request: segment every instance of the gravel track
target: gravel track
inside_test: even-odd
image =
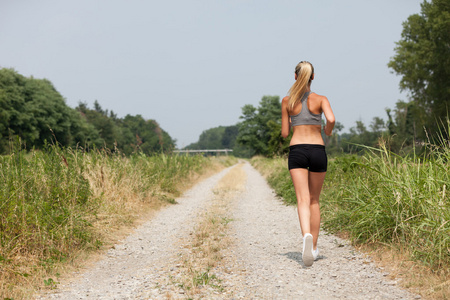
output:
[[[322,232],[318,243],[322,257],[309,268],[305,267],[301,259],[301,233],[295,206],[284,206],[270,188],[264,179],[250,164],[246,163],[243,167],[247,175],[246,189],[235,197],[229,205],[233,221],[229,223],[228,235],[233,241],[231,246],[222,250],[223,260],[210,272],[221,280],[221,289],[208,287],[194,298],[213,299],[416,299],[421,298],[398,287],[396,282],[389,280],[387,274],[373,264],[370,259],[359,253],[344,240]],[[110,249],[103,259],[70,282],[60,284],[53,293],[39,295],[36,299],[184,299],[188,297],[169,278],[172,271],[177,268],[179,253],[183,251],[182,242],[196,225],[199,214],[208,210],[214,197],[212,190],[217,183],[231,168],[228,168],[198,184],[176,200],[178,204],[162,209],[149,221],[141,226],[121,243]]]

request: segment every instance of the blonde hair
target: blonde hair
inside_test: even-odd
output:
[[[307,86],[311,84],[312,76],[314,73],[314,69],[311,63],[307,61],[302,61],[295,67],[295,73],[297,76],[297,80],[292,86],[289,91],[289,97],[288,108],[291,112],[293,110],[295,105],[300,101],[304,95],[306,91]]]

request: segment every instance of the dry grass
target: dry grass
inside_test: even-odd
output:
[[[22,230],[31,237],[26,240],[27,235],[18,235],[19,243],[11,239],[10,243],[16,242],[14,256],[10,251],[7,257],[1,253],[0,258],[0,299],[29,299],[39,289],[44,292],[55,288],[60,280],[70,280],[70,274],[83,267],[87,267],[101,257],[101,253],[111,245],[127,235],[138,225],[150,218],[153,213],[162,207],[172,202],[174,198],[204,178],[222,169],[233,162],[231,158],[211,158],[207,164],[193,166],[191,171],[181,170],[184,174],[173,179],[166,176],[164,180],[170,184],[162,185],[156,174],[146,174],[144,165],[139,171],[126,157],[113,157],[84,155],[82,159],[82,175],[89,184],[90,194],[86,210],[88,213],[83,215],[83,219],[89,223],[89,246],[78,245],[72,241],[70,236],[66,237],[68,247],[64,248],[56,248],[65,255],[58,259],[45,259],[38,249],[29,248],[34,245],[30,239],[39,236],[39,232],[31,232],[32,228]],[[46,186],[47,173],[35,170],[36,177],[42,178],[42,185]],[[1,251],[7,249],[7,245],[2,245]],[[155,173],[162,169],[157,167]]]
[[[99,208],[96,218],[92,221],[99,234],[108,239],[112,238],[116,241],[117,230],[122,229],[127,234],[129,228],[133,228],[138,225],[147,220],[150,215],[161,208],[173,202],[174,197],[178,196],[185,191],[200,181],[223,169],[226,162],[221,159],[212,158],[211,164],[200,172],[191,172],[188,177],[178,180],[175,184],[173,189],[175,192],[167,192],[161,189],[160,185],[154,185],[149,193],[142,192],[146,189],[145,183],[140,172],[128,172],[125,174],[119,174],[115,169],[110,166],[102,165],[92,165],[87,168],[84,175],[88,179],[95,198],[111,199],[111,201],[104,201]],[[125,158],[123,163],[128,164]]]
[[[226,174],[216,186],[213,191],[215,195],[211,205],[205,213],[199,216],[198,224],[187,240],[183,241],[186,251],[180,255],[180,266],[175,277],[181,279],[172,283],[183,289],[186,296],[193,299],[202,298],[202,291],[211,287],[220,291],[222,290],[221,281],[216,275],[212,273],[212,269],[218,265],[223,258],[221,251],[225,249],[230,245],[231,241],[227,236],[227,226],[231,220],[228,212],[237,193],[244,189],[246,180],[246,175],[242,168],[242,164],[235,167]],[[172,296],[168,295],[169,300]]]
[[[450,299],[450,271],[442,269],[437,271],[434,271],[427,267],[411,260],[411,255],[407,249],[402,249],[384,245],[364,245],[358,247],[358,250],[367,254],[374,259],[377,265],[383,267],[386,272],[388,272],[391,279],[398,280],[401,286],[411,291],[420,295],[425,299],[441,300]]]

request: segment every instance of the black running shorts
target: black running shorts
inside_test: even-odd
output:
[[[327,157],[324,145],[312,144],[298,144],[290,146],[288,161],[288,166],[289,170],[297,168],[303,168],[307,169],[312,172],[327,172]]]

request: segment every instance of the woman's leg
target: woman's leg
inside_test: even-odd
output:
[[[299,168],[291,169],[290,172],[296,194],[298,214],[302,233],[303,237],[307,233],[311,233],[310,220],[311,220],[310,205],[311,198],[309,189],[310,189],[308,182],[309,172],[307,169]]]
[[[313,248],[316,249],[317,247],[317,243],[320,227],[320,215],[319,198],[324,180],[325,178],[326,172],[309,172],[309,182],[310,204],[309,208],[310,212],[310,232],[313,236]]]

